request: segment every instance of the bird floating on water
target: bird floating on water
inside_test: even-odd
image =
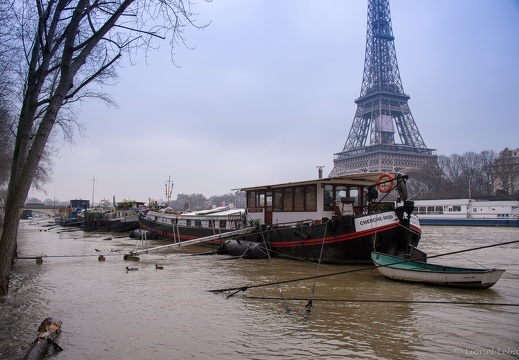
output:
[[[165,268],[161,265],[155,264],[156,269],[158,270],[162,270]]]
[[[139,268],[135,268],[131,267],[133,268],[126,267],[126,272],[133,271],[137,271],[138,269]]]

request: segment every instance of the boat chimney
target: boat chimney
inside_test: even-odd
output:
[[[316,166],[318,170],[318,178],[321,179],[322,179],[323,174],[323,170],[324,166]]]

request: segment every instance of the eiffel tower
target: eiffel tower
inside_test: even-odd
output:
[[[390,13],[389,0],[369,0],[365,58],[363,79],[359,98],[355,100],[357,107],[352,126],[342,152],[334,154],[334,167],[329,176],[330,177],[354,173],[379,172],[407,172],[421,167],[436,157],[436,150],[427,148],[418,130],[408,105],[409,95],[405,94],[400,76],[396,55]],[[395,142],[395,135],[398,131],[399,143]]]

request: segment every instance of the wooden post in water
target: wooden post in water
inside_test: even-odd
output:
[[[62,322],[58,320],[53,322],[52,318],[48,317],[41,324],[38,329],[39,334],[38,335],[31,345],[23,360],[39,360],[44,358],[47,352],[50,345],[52,345],[55,350],[59,351],[63,350],[54,340],[56,339],[61,331],[61,326]]]

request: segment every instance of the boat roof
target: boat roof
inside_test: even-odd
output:
[[[463,199],[439,199],[437,200],[415,200],[415,206],[432,206],[436,205],[440,206],[457,205],[467,205],[471,204],[473,206],[519,206],[519,200],[496,200],[498,201],[490,200],[485,200]]]
[[[225,206],[221,207],[217,207],[212,209],[196,211],[189,213],[185,213],[182,215],[187,215],[191,214],[196,215],[217,215],[219,216],[224,215],[228,215],[233,214],[244,211],[244,209],[238,208],[232,208],[229,206]]]
[[[291,182],[268,185],[255,186],[249,187],[244,187],[237,189],[240,191],[248,191],[269,189],[281,187],[316,184],[342,184],[347,183],[353,185],[359,185],[368,186],[375,185],[379,182],[379,178],[386,172],[372,172],[366,173],[351,174],[339,176],[300,181],[296,182]],[[387,172],[393,176],[394,179],[399,176],[403,176],[403,174],[391,172]]]
[[[220,207],[212,209],[196,211],[188,212],[184,212],[177,215],[179,218],[184,217],[227,217],[228,215],[243,214],[246,210],[242,208],[232,208],[227,206],[225,207]]]

